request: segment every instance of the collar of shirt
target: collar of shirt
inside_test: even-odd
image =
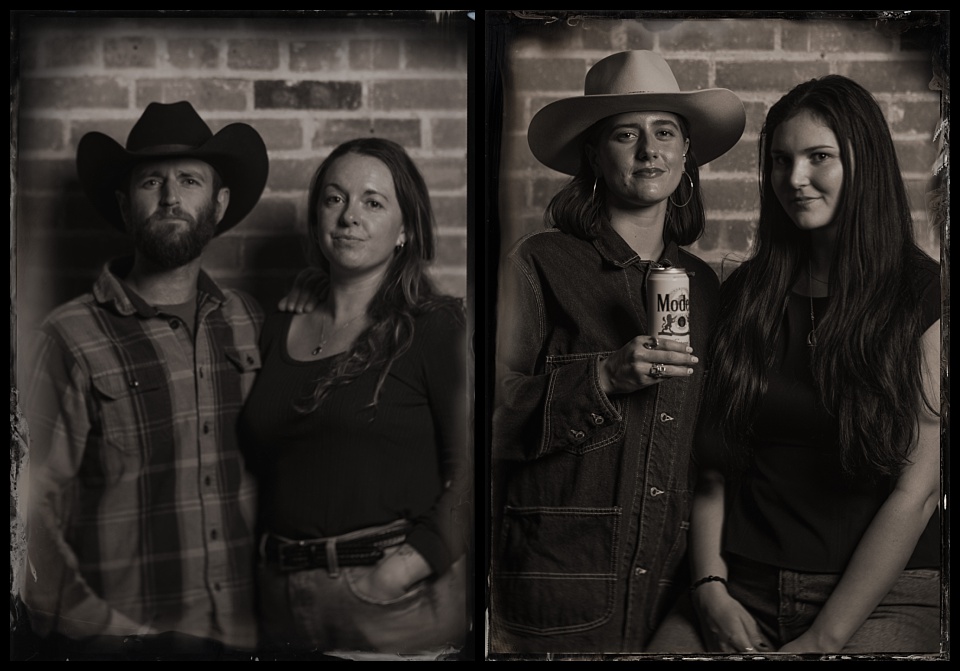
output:
[[[652,261],[642,259],[611,226],[606,223],[601,228],[598,237],[592,241],[594,246],[604,261],[621,268],[637,263],[652,263]],[[673,240],[666,240],[664,250],[657,262],[661,265],[668,267],[676,265],[679,248]]]
[[[147,303],[127,285],[124,279],[133,266],[133,256],[112,260],[105,265],[93,288],[93,294],[97,302],[105,306],[111,306],[116,313],[123,316],[153,317],[157,315],[157,309]],[[226,302],[227,298],[216,284],[202,269],[198,277],[198,305],[202,305],[209,300],[221,305]]]

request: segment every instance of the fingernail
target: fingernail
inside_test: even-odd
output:
[[[694,371],[690,368],[687,369],[687,374],[690,375],[692,375]]]
[[[693,350],[693,348],[689,346],[685,348],[687,353],[691,353]]]
[[[698,357],[694,356],[692,358],[692,362],[697,363],[699,361]]]

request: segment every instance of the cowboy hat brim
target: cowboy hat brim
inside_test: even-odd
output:
[[[687,120],[691,147],[699,165],[704,165],[725,153],[737,143],[744,131],[746,118],[742,101],[729,89],[706,89],[686,92],[642,93],[587,95],[559,100],[545,106],[531,120],[528,130],[528,144],[535,157],[546,166],[569,175],[575,175],[579,171],[584,133],[600,120],[623,113],[649,111],[671,112],[683,117]]]
[[[127,190],[126,178],[134,165],[143,161],[179,158],[192,158],[204,161],[217,170],[225,187],[230,189],[229,204],[216,230],[217,236],[240,222],[256,205],[265,187],[269,168],[266,146],[257,131],[247,124],[235,123],[226,126],[199,147],[172,146],[151,148],[143,151],[129,151],[109,136],[98,132],[89,132],[80,139],[77,151],[77,168],[80,184],[96,209],[112,224],[121,230],[126,230],[115,192]]]

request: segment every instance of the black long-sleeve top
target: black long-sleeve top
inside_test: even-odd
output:
[[[265,322],[261,344],[263,366],[240,419],[240,431],[261,485],[262,526],[268,531],[293,539],[329,537],[404,518],[415,524],[407,540],[439,574],[465,552],[469,539],[471,480],[471,461],[468,446],[465,334],[462,322],[444,309],[418,315],[411,347],[393,363],[375,408],[370,406],[380,370],[370,370],[348,384],[336,386],[313,413],[300,414],[293,403],[312,388],[314,380],[344,354],[309,362],[292,359],[285,346],[292,313],[274,313]]]

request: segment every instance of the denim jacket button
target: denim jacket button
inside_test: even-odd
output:
[[[591,416],[595,425],[602,425],[605,421],[603,417],[602,416],[595,413],[591,413]]]
[[[635,567],[634,571],[634,575],[636,576],[640,576],[646,573],[647,572],[645,568],[639,567]]]
[[[661,413],[660,416],[660,421],[663,423],[669,422],[674,420],[674,417],[673,417],[666,413]]]
[[[650,492],[651,496],[655,497],[665,493],[664,491],[659,489],[656,487],[651,487]]]
[[[584,433],[584,432],[579,430],[573,429],[571,429],[571,433],[574,438],[579,440],[583,438],[585,434]]]

